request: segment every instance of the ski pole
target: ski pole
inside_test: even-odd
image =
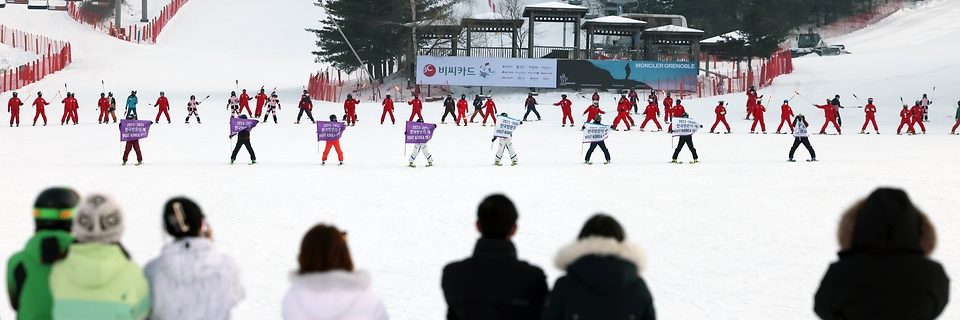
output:
[[[858,98],[856,94],[852,94],[855,98],[856,99],[857,99],[860,104],[861,105],[857,107],[859,108],[862,108],[864,105],[862,101]]]
[[[235,80],[236,90],[236,91],[240,91],[239,90],[238,80]]]
[[[105,90],[105,84],[103,80],[101,80],[102,88],[102,93],[103,93],[107,92]]]
[[[210,95],[207,96],[199,102],[201,102],[201,103],[210,97]]]
[[[64,91],[69,93],[69,91],[66,82],[64,85],[65,88]]]
[[[791,102],[793,98],[795,98],[798,94],[796,91],[795,93],[792,97],[788,99],[788,102]]]

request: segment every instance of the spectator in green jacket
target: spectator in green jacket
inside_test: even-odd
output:
[[[141,268],[134,263],[119,242],[124,230],[124,213],[114,198],[108,195],[95,193],[88,196],[82,201],[76,212],[72,229],[76,242],[69,247],[66,257],[54,264],[50,273],[50,289],[54,300],[53,309],[53,319],[89,320],[108,319],[116,320],[139,319],[146,317],[150,309],[149,284]]]
[[[35,220],[36,233],[27,243],[23,250],[13,255],[8,261],[6,277],[8,298],[13,309],[18,312],[18,319],[52,319],[52,299],[48,281],[52,263],[64,255],[73,238],[70,234],[73,212],[79,201],[79,194],[70,188],[56,187],[45,190],[38,195],[34,205],[33,215]]]

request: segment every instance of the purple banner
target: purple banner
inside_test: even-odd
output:
[[[318,141],[332,141],[340,139],[345,129],[345,122],[339,122],[317,121],[317,137]]]
[[[429,142],[432,138],[435,129],[438,125],[427,123],[406,121],[406,125],[405,138],[405,143],[411,143],[415,144],[420,143],[425,143]]]
[[[254,119],[230,118],[230,136],[235,135],[241,131],[246,130],[250,130],[260,122],[258,120]]]
[[[147,138],[148,136],[150,126],[154,122],[147,120],[120,120],[120,141],[132,141]]]

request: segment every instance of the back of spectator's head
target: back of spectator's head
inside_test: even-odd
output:
[[[342,232],[335,227],[321,224],[310,229],[302,240],[298,261],[300,266],[298,273],[303,274],[314,272],[322,272],[332,270],[340,270],[353,271],[354,267],[352,261],[346,242],[346,232]]]
[[[167,201],[163,210],[163,224],[168,234],[178,239],[186,237],[199,237],[203,228],[204,216],[200,207],[192,200],[182,197],[177,197]]]
[[[72,232],[76,240],[81,243],[119,243],[124,231],[124,214],[118,203],[112,196],[101,193],[94,193],[85,197],[77,209],[73,222]]]
[[[512,201],[502,194],[495,194],[487,197],[480,203],[477,213],[478,218],[477,224],[483,238],[494,239],[507,239],[513,235],[518,217],[517,211]]]
[[[34,205],[33,214],[35,221],[36,230],[60,230],[70,232],[74,213],[80,199],[79,195],[75,190],[65,187],[54,187],[42,191],[37,197]]]
[[[625,239],[625,233],[621,225],[613,218],[604,214],[596,214],[585,223],[577,239],[584,239],[590,237],[596,237],[611,238],[615,239],[619,242],[623,242]]]
[[[838,232],[838,238],[842,251],[887,253],[908,252],[922,253],[927,256],[932,253],[936,245],[936,233],[927,216],[914,206],[905,192],[898,189],[881,188],[876,190],[867,198],[858,202],[843,215]]]

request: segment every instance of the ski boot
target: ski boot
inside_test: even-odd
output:
[[[716,133],[712,130],[708,132],[712,134],[713,133]]]
[[[815,158],[810,158],[812,159],[807,160],[807,162],[814,162],[819,161]]]
[[[515,159],[514,162],[513,160],[511,166],[515,166],[519,164],[518,163]]]
[[[729,130],[724,133],[727,134],[733,133]]]
[[[585,161],[584,164],[588,165],[592,165],[593,163],[589,161]]]
[[[756,134],[756,132],[755,131],[751,131],[748,133],[752,134]]]
[[[602,164],[607,165],[611,163],[612,162],[608,161],[606,161]]]
[[[672,159],[670,163],[681,163],[676,160],[678,159]]]
[[[793,158],[790,158],[786,161],[791,162],[795,162],[797,161]]]
[[[864,131],[862,131],[858,134],[868,134]]]
[[[428,164],[424,167],[431,167],[433,166],[432,162],[428,162]]]
[[[235,160],[233,159],[231,159],[230,164],[233,165],[234,165]]]
[[[699,163],[699,160],[697,159],[695,159],[691,162],[689,163],[692,164]]]
[[[566,124],[562,124],[561,128],[562,127],[566,127]]]
[[[875,131],[877,132],[875,133],[879,135],[881,133],[879,131]]]
[[[502,166],[501,162],[499,161],[495,161],[494,165],[498,166]]]
[[[338,166],[342,166],[343,165],[343,161],[340,161],[338,165]]]
[[[322,161],[321,164],[321,166],[324,166],[325,165],[325,161]]]
[[[767,132],[765,131],[763,131],[762,134],[767,134]]]
[[[121,165],[124,166],[125,166],[127,162],[125,161],[123,161]]]
[[[257,161],[256,160],[252,160],[250,164],[248,165],[253,165],[257,164]]]
[[[135,165],[136,166],[138,166],[143,165],[141,164],[143,163],[138,161]]]
[[[415,168],[416,166],[413,162],[409,162],[408,167]]]

